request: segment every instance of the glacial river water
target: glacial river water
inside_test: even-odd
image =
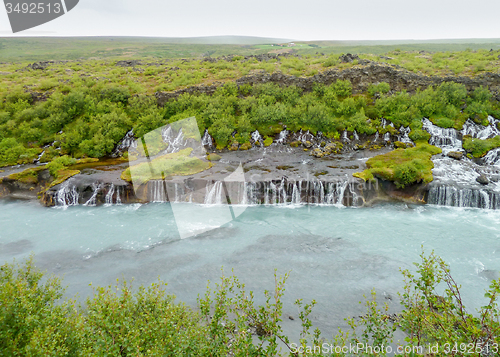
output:
[[[275,268],[279,274],[291,272],[286,287],[284,314],[296,317],[294,321],[287,319],[284,323],[294,331],[300,326],[293,301],[298,298],[319,302],[313,313],[313,323],[333,334],[339,326],[345,326],[344,317],[361,315],[363,308],[357,303],[375,287],[380,302],[387,302],[393,311],[400,309],[397,293],[404,284],[399,268],[414,269],[412,262],[417,262],[423,247],[428,254],[433,250],[451,265],[452,274],[463,287],[463,297],[470,311],[486,303],[483,294],[491,279],[497,278],[500,267],[500,211],[429,206],[410,206],[403,204],[389,204],[366,208],[351,208],[327,206],[251,206],[235,219],[221,227],[181,240],[170,205],[166,203],[91,207],[45,208],[34,202],[0,201],[0,262],[21,261],[33,252],[38,267],[64,277],[68,297],[78,294],[81,300],[93,293],[89,284],[102,285],[114,284],[117,278],[135,279],[135,285],[152,283],[159,277],[168,283],[167,291],[194,306],[198,295],[204,293],[208,280],[217,281],[223,267],[227,274],[232,270],[262,301],[262,291],[273,288]],[[213,227],[217,226],[216,218],[224,207],[182,204],[176,208],[191,218],[195,230],[198,215],[204,215],[204,225],[210,225],[210,217],[215,217]],[[191,224],[185,220],[178,224]]]

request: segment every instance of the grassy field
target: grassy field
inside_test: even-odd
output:
[[[455,51],[489,49],[500,50],[500,39],[437,40],[421,41],[316,41],[307,42],[297,40],[294,47],[277,47],[272,45],[291,43],[292,39],[281,39],[246,37],[226,36],[224,37],[173,38],[119,37],[90,37],[68,38],[41,37],[33,38],[0,38],[0,62],[18,62],[50,60],[105,59],[128,58],[195,58],[211,52],[214,57],[231,54],[246,55],[264,53],[281,49],[290,50],[302,55],[312,55],[318,52],[326,54],[354,53],[373,54],[382,54],[392,51]]]

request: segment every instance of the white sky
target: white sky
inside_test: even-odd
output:
[[[67,14],[53,21],[30,30],[22,32],[16,36],[135,36],[184,37],[226,35],[239,35],[284,38],[300,40],[364,40],[470,38],[500,38],[500,0],[359,0],[355,1],[343,0],[255,0],[243,2],[236,0],[80,0],[79,4]],[[0,7],[0,36],[12,35],[6,12]]]

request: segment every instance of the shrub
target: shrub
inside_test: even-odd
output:
[[[76,163],[76,159],[70,157],[66,155],[64,156],[58,157],[54,159],[48,164],[47,163],[47,167],[50,173],[54,178],[58,178],[59,171],[64,169],[68,166],[73,165]]]

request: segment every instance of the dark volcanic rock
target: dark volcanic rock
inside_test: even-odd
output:
[[[476,181],[482,185],[486,185],[490,183],[489,182],[488,178],[484,175],[480,175],[480,176],[476,178]]]
[[[116,66],[125,67],[133,67],[139,65],[141,65],[141,62],[137,60],[121,60],[123,61],[118,61],[116,64]]]
[[[339,58],[339,59],[341,63],[350,63],[354,61],[354,60],[358,60],[359,61],[360,59],[358,55],[354,54],[346,53],[348,54],[342,55]]]
[[[36,62],[27,66],[27,67],[32,69],[35,70],[45,70],[49,65],[54,63],[54,61],[46,61],[42,62]]]
[[[477,77],[454,76],[427,76],[418,74],[389,65],[372,62],[362,61],[368,65],[354,67],[343,70],[331,69],[310,77],[298,77],[277,72],[271,74],[264,72],[248,75],[240,78],[235,81],[237,85],[267,83],[273,83],[283,86],[297,86],[306,92],[311,91],[315,83],[329,85],[338,80],[349,80],[352,84],[354,94],[365,93],[371,84],[386,82],[390,85],[392,91],[405,91],[413,93],[420,89],[424,89],[432,85],[438,85],[444,82],[453,82],[465,85],[469,92],[480,86],[486,87],[495,92],[500,92],[500,74],[494,73],[485,73]],[[201,93],[212,94],[216,88],[222,86],[224,83],[215,83],[209,86],[203,85],[184,89],[172,92],[159,92],[155,94],[159,105],[163,106],[166,101],[175,99],[182,93]]]

